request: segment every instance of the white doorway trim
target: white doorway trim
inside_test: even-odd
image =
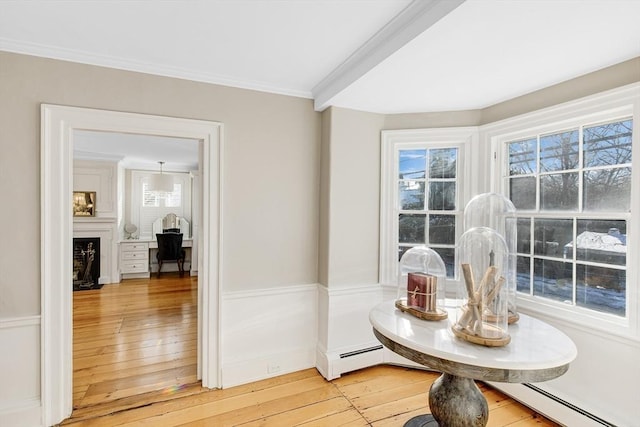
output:
[[[222,190],[221,192],[223,125],[216,122],[42,104],[41,112],[41,393],[43,425],[54,425],[69,417],[72,411],[72,261],[72,223],[71,200],[73,177],[73,130],[89,130],[199,139],[201,143],[201,212],[198,265],[198,371],[204,387],[213,388],[220,386],[220,333],[221,221]]]

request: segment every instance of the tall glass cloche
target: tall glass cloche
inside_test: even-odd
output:
[[[508,264],[503,274],[506,280],[508,307],[508,324],[515,323],[519,319],[516,302],[517,276],[517,226],[516,209],[513,203],[505,196],[495,193],[483,193],[472,198],[467,204],[464,211],[464,231],[477,227],[487,227],[493,229],[504,238],[508,249]]]
[[[507,245],[503,237],[493,229],[486,227],[474,227],[464,232],[459,241],[457,258],[459,263],[463,279],[458,291],[456,318],[452,328],[453,333],[458,337],[473,343],[493,347],[506,346],[510,341],[507,319],[507,291],[505,273],[508,269],[508,252]]]

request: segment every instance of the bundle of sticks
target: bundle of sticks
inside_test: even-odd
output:
[[[457,323],[458,327],[474,335],[483,335],[482,330],[482,313],[489,308],[501,289],[505,282],[505,278],[501,276],[496,280],[498,269],[492,265],[488,267],[483,276],[480,283],[476,288],[472,269],[470,264],[461,264],[467,293],[468,293],[468,300],[463,313]],[[482,297],[486,292],[486,298]]]

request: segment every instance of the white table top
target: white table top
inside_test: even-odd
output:
[[[378,305],[370,313],[370,321],[376,331],[393,342],[419,353],[444,361],[446,370],[450,363],[501,371],[525,372],[520,381],[517,375],[511,378],[498,379],[491,377],[467,375],[474,378],[510,382],[517,382],[532,381],[536,379],[545,380],[562,374],[577,355],[577,350],[571,339],[561,331],[546,323],[521,313],[518,322],[508,327],[512,342],[503,347],[487,347],[467,342],[454,336],[450,328],[455,314],[453,308],[449,312],[449,319],[438,321],[425,321],[396,309],[392,300]],[[533,373],[553,370],[563,366],[567,367],[557,375],[549,372],[539,375]]]

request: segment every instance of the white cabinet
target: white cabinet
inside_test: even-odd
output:
[[[123,278],[135,278],[148,277],[150,276],[149,267],[149,244],[146,242],[120,242],[120,271],[123,275]]]

